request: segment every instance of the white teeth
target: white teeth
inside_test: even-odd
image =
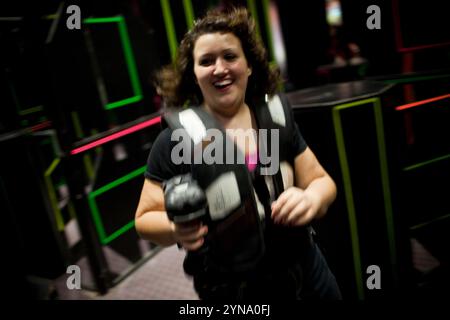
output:
[[[232,82],[232,81],[228,79],[226,80],[219,81],[214,83],[215,86],[221,86],[221,87],[231,84]]]

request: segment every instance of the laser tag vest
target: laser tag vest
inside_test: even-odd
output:
[[[279,163],[286,163],[286,161],[293,130],[296,130],[291,110],[284,95],[274,95],[273,97],[262,102],[253,110],[259,130],[266,129],[266,135],[258,138],[258,154],[269,155],[273,143],[277,143],[279,158],[273,169],[274,162],[262,164],[259,160],[255,170],[250,172],[245,163],[243,155],[221,125],[208,113],[200,107],[192,107],[180,110],[167,109],[164,119],[172,131],[182,135],[185,147],[182,151],[190,150],[190,155],[182,154],[190,160],[192,176],[205,192],[209,210],[204,222],[209,226],[204,246],[199,251],[189,251],[185,260],[184,267],[186,273],[194,275],[198,272],[244,273],[255,269],[270,251],[271,255],[270,259],[277,259],[277,255],[293,245],[290,234],[294,232],[298,234],[298,228],[284,228],[273,224],[270,216],[271,210],[270,205],[285,190]],[[213,132],[214,139],[210,138]],[[277,156],[273,154],[269,158]]]

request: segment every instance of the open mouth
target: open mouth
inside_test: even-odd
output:
[[[215,88],[222,91],[227,89],[228,88],[232,85],[233,81],[229,79],[225,79],[227,80],[222,80],[214,82],[213,84]]]

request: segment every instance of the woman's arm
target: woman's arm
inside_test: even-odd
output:
[[[196,250],[201,247],[204,241],[204,237],[208,231],[207,226],[198,221],[194,221],[191,223],[175,224],[168,219],[164,204],[164,193],[160,183],[149,179],[145,179],[138,207],[135,216],[135,228],[141,238],[146,239],[158,244],[165,246],[169,246],[178,242],[187,250]]]
[[[175,240],[172,229],[171,222],[167,217],[164,206],[164,193],[160,183],[149,179],[145,179],[135,217],[135,226],[136,230],[140,236],[142,238],[164,246],[175,244]]]
[[[296,157],[294,162],[295,182],[295,187],[287,188],[272,205],[272,217],[276,223],[280,223],[290,225],[304,225],[308,223],[313,219],[322,217],[336,197],[336,187],[334,182],[328,174],[322,167],[312,151],[308,147],[306,150]]]

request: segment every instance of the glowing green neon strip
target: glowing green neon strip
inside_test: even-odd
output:
[[[51,164],[44,174],[44,179],[47,189],[51,206],[53,210],[55,216],[56,226],[58,231],[63,231],[64,229],[64,222],[61,211],[60,211],[58,203],[54,186],[51,179],[51,175],[56,168],[60,162],[59,158],[53,160]]]
[[[94,18],[89,18],[83,19],[83,22],[88,24],[101,23],[117,23],[124,19],[123,18],[122,16],[117,16],[115,17]]]
[[[137,95],[139,96],[136,96],[128,98],[121,100],[115,102],[109,103],[104,108],[108,110],[123,106],[140,101],[144,97],[141,95]]]
[[[194,23],[194,13],[193,9],[192,2],[191,0],[183,0],[183,4],[185,13],[186,21],[188,28],[189,29],[191,29],[193,27]]]
[[[41,105],[27,109],[19,111],[19,115],[23,116],[26,115],[38,112],[43,110],[43,106]]]
[[[160,0],[160,2],[163,14],[164,22],[165,24],[167,37],[172,61],[174,61],[176,57],[177,47],[178,47],[174,24],[170,6],[169,0]]]
[[[57,14],[51,14],[43,16],[43,19],[50,20],[56,19],[58,16]]]
[[[384,132],[383,117],[381,107],[380,99],[376,98],[374,102],[374,112],[377,136],[379,160],[384,202],[385,215],[387,232],[392,272],[394,284],[397,288],[398,283],[397,272],[397,254],[395,236],[395,231],[391,196],[389,178],[388,161],[387,161]]]
[[[275,60],[275,56],[273,38],[270,22],[270,14],[269,7],[270,5],[269,0],[263,0],[262,3],[263,7],[265,24],[268,41],[269,52],[270,56],[270,60],[273,61]]]
[[[450,218],[450,214],[446,214],[448,215],[444,215],[431,220],[411,227],[409,229],[412,231],[416,230],[423,227],[431,224],[445,219]]]
[[[403,171],[407,171],[419,168],[430,164],[444,160],[450,158],[450,154],[449,154],[447,155],[446,155],[436,158],[426,161],[409,166],[402,169]]]
[[[105,245],[104,239],[106,239],[106,234],[98,208],[94,197],[92,197],[90,193],[88,196],[88,201],[95,226],[101,243]]]
[[[339,110],[336,106],[332,111],[336,140],[341,168],[346,200],[349,220],[354,267],[357,292],[359,299],[364,299],[364,293],[362,275],[361,258],[360,253],[359,240],[355,210],[354,205],[353,194],[348,163],[345,148],[345,144],[343,134]]]
[[[248,9],[250,10],[251,15],[255,22],[256,31],[262,42],[262,38],[259,25],[259,21],[257,12],[256,5],[254,0],[247,0]]]
[[[348,210],[352,240],[352,245],[354,260],[355,274],[359,299],[364,299],[364,291],[362,279],[361,259],[360,254],[359,241],[353,197],[350,174],[346,153],[340,115],[340,110],[367,104],[372,103],[374,106],[374,112],[376,129],[380,168],[385,210],[385,215],[390,255],[394,281],[397,283],[396,262],[396,252],[394,228],[392,205],[391,199],[388,169],[385,145],[384,130],[381,107],[379,98],[371,98],[337,106],[333,108],[333,119],[335,127],[336,138],[341,166]]]
[[[44,176],[50,176],[54,170],[55,170],[58,165],[60,161],[59,157],[58,159],[54,159],[48,169],[45,171]]]
[[[142,90],[140,84],[136,65],[135,61],[127,28],[125,20],[123,18],[119,22],[119,31],[126,60],[129,74],[131,81],[134,94],[142,99]]]
[[[133,220],[117,230],[113,233],[107,237],[103,224],[102,219],[95,200],[96,197],[136,177],[141,175],[146,171],[146,166],[143,166],[118,179],[113,181],[106,185],[88,194],[88,200],[91,211],[93,218],[99,237],[102,244],[106,244],[115,239],[122,234],[127,231],[134,226],[134,220]]]
[[[133,220],[121,228],[117,230],[109,236],[108,237],[104,239],[104,244],[108,244],[109,243],[120,236],[120,235],[133,228],[134,226],[135,221]]]
[[[143,99],[142,90],[139,79],[136,65],[126,24],[125,20],[123,16],[116,16],[118,17],[96,18],[87,18],[82,21],[87,24],[102,23],[118,23],[118,28],[123,50],[128,72],[134,96],[132,97],[113,102],[108,103],[103,107],[107,110],[113,109],[119,107],[121,107],[133,103],[141,101]]]
[[[95,173],[92,162],[91,158],[88,154],[84,154],[83,157],[83,162],[86,170],[87,176],[88,174],[89,179],[91,179],[94,177]]]
[[[113,181],[102,187],[90,193],[93,197],[96,197],[114,188],[131,179],[143,174],[145,172],[146,166],[137,169],[118,179]]]

